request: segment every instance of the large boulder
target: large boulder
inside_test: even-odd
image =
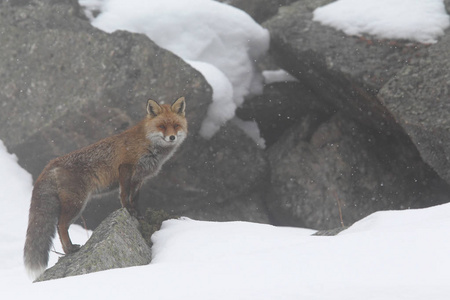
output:
[[[43,1],[32,0],[15,2],[7,1],[0,2],[0,26],[5,29],[0,36],[1,50],[0,57],[0,136],[10,151],[17,154],[20,164],[36,178],[49,160],[121,131],[133,125],[146,114],[145,106],[148,98],[160,101],[171,102],[181,96],[186,96],[189,133],[187,140],[157,178],[148,182],[141,193],[141,203],[143,207],[154,204],[156,208],[164,208],[178,215],[205,207],[211,202],[230,206],[223,215],[216,204],[207,216],[215,215],[227,219],[238,219],[244,216],[246,207],[258,212],[260,222],[268,219],[259,196],[255,196],[254,191],[260,184],[256,182],[267,173],[267,163],[262,159],[261,150],[246,140],[245,135],[237,128],[226,129],[209,141],[201,138],[198,133],[212,98],[212,90],[201,74],[170,52],[159,47],[144,35],[120,32],[109,34],[92,27],[87,19],[82,16],[77,1]],[[94,228],[111,212],[120,206],[117,193],[101,200],[89,202],[84,218],[89,227]],[[250,165],[241,159],[246,157]]]
[[[77,6],[65,3],[51,4],[31,0],[28,5],[14,7],[7,2],[2,4],[0,26],[7,29],[1,37],[2,50],[0,54],[0,97],[2,104],[0,115],[0,136],[11,151],[17,153],[21,164],[36,177],[50,158],[63,154],[125,129],[146,115],[145,105],[148,98],[170,102],[184,95],[188,103],[187,116],[192,133],[197,132],[211,100],[211,89],[202,76],[173,54],[160,48],[145,36],[123,32],[107,34],[94,28],[77,14]]]
[[[280,66],[297,78],[301,87],[296,96],[286,91],[286,82],[275,92],[267,93],[254,103],[242,108],[243,112],[251,111],[255,120],[268,121],[261,134],[271,136],[283,123],[292,126],[282,135],[280,129],[274,136],[282,136],[276,142],[272,137],[268,150],[271,169],[270,191],[267,195],[267,204],[274,222],[278,224],[310,227],[320,229],[331,228],[341,225],[341,219],[347,225],[377,210],[428,206],[449,201],[450,187],[422,159],[416,147],[414,138],[400,124],[394,109],[385,106],[386,99],[379,97],[379,91],[400,72],[409,68],[404,66],[428,60],[428,46],[404,41],[393,41],[379,40],[371,36],[353,37],[313,21],[313,9],[333,1],[328,0],[314,1],[305,0],[281,8],[276,16],[263,24],[271,32],[271,54]],[[280,105],[268,104],[271,109],[257,109],[268,99]],[[436,55],[435,64],[441,61]],[[403,80],[407,83],[407,74]]]
[[[430,46],[427,55],[417,58],[398,72],[396,76],[387,83],[380,92],[379,97],[394,116],[410,137],[419,151],[424,161],[428,163],[440,176],[450,183],[450,72],[450,33],[443,38],[435,45]]]
[[[271,146],[268,150],[271,167],[271,183],[266,199],[274,222],[279,225],[299,226],[318,229],[328,229],[350,224],[378,210],[414,208],[428,206],[448,201],[449,187],[421,160],[417,151],[411,151],[411,145],[392,136],[387,136],[355,122],[349,120],[342,113],[338,113],[318,126],[311,117],[306,117],[300,122],[285,133],[278,142]]]
[[[374,39],[373,37],[360,38],[346,35],[342,32],[313,21],[313,9],[333,1],[328,0],[314,1],[306,1],[298,1],[288,6],[280,8],[278,14],[263,24],[269,31],[271,35],[271,53],[282,68],[297,78],[314,92],[320,98],[349,116],[378,130],[387,132],[392,130],[401,131],[388,111],[380,102],[376,96],[380,88],[387,82],[410,60],[426,51],[426,46],[407,42],[394,42]]]

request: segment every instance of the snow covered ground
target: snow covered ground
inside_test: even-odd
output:
[[[433,43],[437,42],[438,37],[443,35],[445,30],[450,24],[449,16],[447,15],[444,4],[442,0],[339,0],[319,8],[314,11],[314,20],[343,31],[349,35],[360,35],[364,33],[387,39],[403,39],[415,41],[423,43]]]
[[[153,262],[146,266],[118,269],[34,284],[27,278],[22,261],[22,252],[27,223],[28,209],[32,187],[31,176],[18,165],[15,156],[8,153],[1,142],[0,147],[0,204],[3,208],[0,212],[0,298],[5,299],[135,299],[144,297],[158,299],[307,299],[311,300],[342,299],[418,299],[450,299],[450,204],[418,210],[380,212],[367,217],[335,237],[310,236],[315,231],[307,229],[275,227],[269,225],[241,222],[201,222],[184,218],[165,222],[161,230],[153,236]],[[78,226],[71,226],[71,236],[74,242],[83,244],[87,240],[88,232]],[[51,253],[51,265],[57,261],[56,253]],[[57,252],[62,250],[57,237],[55,243]]]

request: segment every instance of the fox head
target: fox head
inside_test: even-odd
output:
[[[185,117],[185,98],[181,97],[171,105],[167,104],[159,104],[153,100],[148,100],[147,107],[147,121],[146,123],[147,137],[153,144],[163,146],[163,147],[178,146],[183,142],[187,135],[187,121]]]

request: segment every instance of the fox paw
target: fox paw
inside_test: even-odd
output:
[[[138,219],[142,219],[142,217],[140,213],[137,209],[131,207],[127,207],[127,209],[131,216],[132,216]]]
[[[73,244],[68,250],[66,253],[67,254],[71,254],[77,252],[79,249],[80,251],[81,246],[77,244]]]

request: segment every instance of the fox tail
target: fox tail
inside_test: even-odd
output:
[[[30,207],[28,227],[26,235],[26,239],[24,249],[24,260],[25,268],[30,278],[33,280],[39,277],[45,270],[48,264],[49,257],[49,253],[56,230],[57,220],[60,208],[58,197],[56,193],[56,189],[49,193],[48,184],[44,181],[37,182],[34,188]]]

